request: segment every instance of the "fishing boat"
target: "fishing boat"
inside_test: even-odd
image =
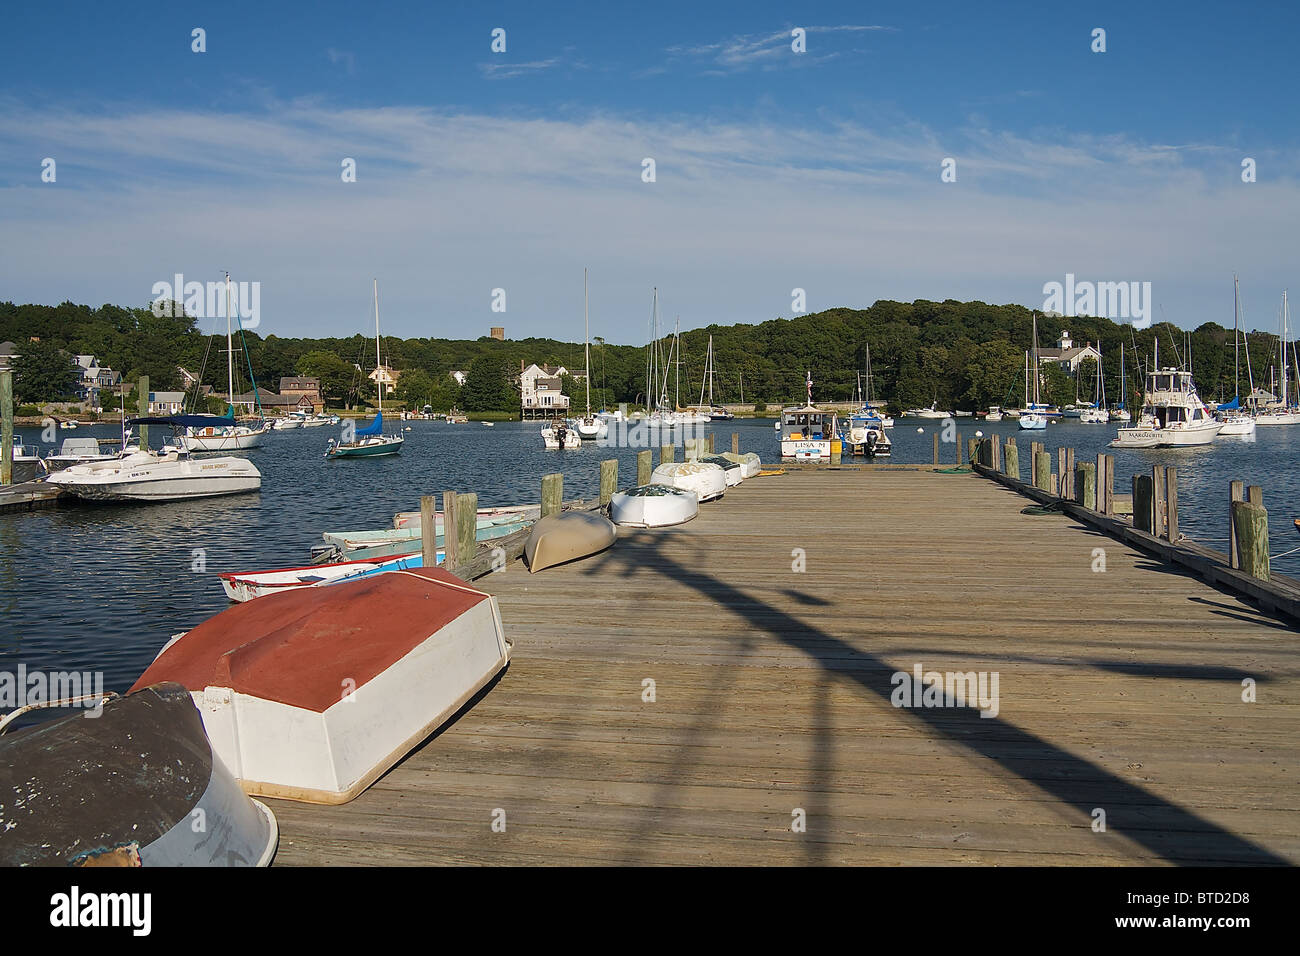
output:
[[[72,465],[49,476],[46,481],[66,491],[87,500],[161,502],[201,498],[257,491],[261,486],[261,472],[244,457],[193,458],[188,450],[177,444],[169,444],[159,451],[143,449],[109,460]],[[214,416],[184,415],[129,419],[131,425],[169,425],[178,430],[193,427],[206,427],[205,420]]]
[[[352,440],[330,439],[325,455],[328,460],[347,458],[370,458],[394,455],[401,452],[405,439],[400,435],[383,435],[383,418],[382,407],[385,375],[380,354],[380,319],[377,282],[377,277],[374,281],[374,307],[376,319],[376,367],[375,376],[377,392],[377,414],[369,425],[354,430]]]
[[[683,490],[695,493],[700,503],[721,498],[725,492],[727,484],[724,470],[717,464],[694,461],[686,462],[665,462],[656,467],[652,472],[651,479],[652,484],[665,484]]]
[[[1289,317],[1286,290],[1283,295],[1279,342],[1280,394],[1280,401],[1268,403],[1262,410],[1257,409],[1255,418],[1258,426],[1267,426],[1300,424],[1300,408],[1295,405],[1294,396],[1288,396],[1290,371],[1286,347]]]
[[[755,453],[737,453],[725,452],[721,457],[737,463],[741,466],[743,479],[756,476],[761,470],[761,458]]]
[[[531,573],[599,553],[612,545],[618,536],[615,525],[601,514],[590,511],[569,511],[550,515],[534,524],[524,550],[524,556]]]
[[[1200,398],[1190,372],[1172,368],[1159,368],[1157,341],[1156,346],[1156,369],[1147,374],[1143,409],[1135,425],[1118,428],[1117,437],[1109,444],[1119,448],[1180,447],[1211,444],[1223,425],[1213,417]]]
[[[177,683],[141,684],[128,696],[105,695],[98,712],[86,710],[0,735],[0,866],[239,867],[270,865],[280,836],[274,815],[263,803],[248,798],[212,747],[191,694]]]
[[[1218,405],[1214,415],[1222,424],[1218,437],[1251,437],[1256,433],[1256,419],[1241,407],[1239,385],[1240,343],[1240,310],[1238,277],[1234,274],[1234,396],[1229,402]],[[1248,369],[1248,381],[1251,393],[1254,393],[1253,376],[1249,367],[1249,354],[1247,349]]]
[[[584,381],[586,394],[586,412],[585,416],[570,423],[580,440],[592,441],[606,437],[608,432],[608,423],[592,413],[590,397],[590,382],[591,374],[589,318],[588,273],[584,267],[584,317],[585,339],[584,343],[585,361]]]
[[[1039,402],[1040,375],[1036,321],[1036,313],[1033,314],[1032,353],[1032,375],[1031,368],[1030,352],[1025,352],[1025,403],[1018,420],[1018,425],[1021,430],[1046,430],[1049,417],[1049,407]]]
[[[679,525],[698,516],[698,496],[693,492],[662,484],[648,484],[621,492],[615,493],[610,500],[609,517],[616,525],[640,528],[657,528]]]
[[[546,424],[540,432],[544,442],[544,448],[548,450],[575,450],[582,447],[582,441],[577,431],[569,426],[567,422],[559,418]]]
[[[784,408],[779,423],[780,429],[779,435],[781,457],[784,461],[795,459],[830,462],[832,457],[841,453],[842,445],[836,412],[818,409],[812,402],[812,386],[811,371],[806,372],[807,402],[805,406]]]
[[[741,484],[744,479],[744,475],[741,463],[721,455],[704,455],[695,460],[701,463],[716,465],[724,470],[725,487],[732,487]]]
[[[306,587],[325,587],[382,573],[423,567],[423,552],[417,551],[401,555],[373,557],[298,567],[249,572],[225,572],[217,575],[229,600],[240,603],[268,595]],[[436,555],[440,562],[445,556],[444,550],[437,550]]]
[[[234,397],[231,280],[230,275],[226,272],[227,340],[229,421],[205,426],[188,427],[178,438],[181,446],[192,452],[215,452],[244,450],[261,446],[265,437],[271,429],[271,425],[264,420],[260,420],[255,424],[239,424],[234,421]],[[258,394],[256,383],[252,376],[250,364],[249,375],[255,402]],[[239,333],[243,342],[242,326]]]
[[[505,636],[495,599],[441,569],[420,568],[386,573],[317,590],[299,589],[232,606],[169,642],[134,687],[172,679],[187,687],[197,705],[213,749],[248,793],[321,804],[341,804],[354,798],[450,718],[509,663],[511,643]]]

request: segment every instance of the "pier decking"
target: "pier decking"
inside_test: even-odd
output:
[[[282,830],[277,864],[995,864],[1300,863],[1300,660],[1295,631],[1237,599],[1060,515],[1022,516],[1027,499],[977,476],[897,471],[796,472],[749,480],[677,530],[627,531],[606,554],[532,576],[518,563],[477,583],[497,596],[515,651],[510,670],[455,721],[347,806],[323,807],[271,801]],[[925,670],[998,673],[999,712],[989,719],[968,708],[894,708],[892,674]],[[1246,678],[1254,680],[1258,703],[1242,702]],[[1105,832],[1094,831],[1095,810],[1104,810]],[[799,809],[807,832],[791,831]]]

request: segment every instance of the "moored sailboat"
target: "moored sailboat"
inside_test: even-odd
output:
[[[404,438],[400,435],[383,435],[382,402],[385,376],[380,353],[380,324],[377,279],[374,279],[374,304],[376,320],[376,364],[377,412],[375,418],[367,427],[354,429],[352,441],[330,439],[325,456],[329,460],[344,458],[377,457],[399,454],[404,444]]]

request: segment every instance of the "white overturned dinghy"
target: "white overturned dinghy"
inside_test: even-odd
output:
[[[689,461],[691,462],[669,462],[661,464],[653,470],[651,480],[652,484],[667,484],[679,489],[694,492],[701,503],[722,497],[727,487],[727,483],[724,469],[718,465],[705,462]]]
[[[753,452],[740,454],[725,452],[720,457],[740,465],[742,478],[746,479],[756,476],[762,468],[760,456]]]
[[[731,487],[738,485],[743,481],[744,476],[741,464],[728,458],[719,455],[703,456],[697,460],[702,463],[713,464],[723,469],[726,486]]]
[[[698,515],[698,498],[694,491],[683,490],[666,484],[649,484],[614,494],[610,501],[610,518],[616,525],[639,528],[653,528],[668,527],[685,523]]]
[[[394,571],[321,589],[297,589],[231,607],[170,642],[136,683],[137,687],[175,679],[191,691],[214,750],[248,793],[320,804],[341,804],[354,798],[452,716],[508,664],[511,644],[505,637],[495,599],[441,569]]]

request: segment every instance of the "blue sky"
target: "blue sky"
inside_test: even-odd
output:
[[[805,288],[808,309],[867,305],[879,298],[980,299],[1042,307],[1042,285],[1070,274],[1097,281],[1151,281],[1158,314],[1186,326],[1231,321],[1231,273],[1240,272],[1248,325],[1273,329],[1281,292],[1294,274],[1299,193],[1293,44],[1300,12],[1284,3],[1242,13],[1231,4],[836,4],[320,3],[131,4],[130,14],[95,3],[13,5],[6,12],[0,97],[0,299],[145,304],[155,281],[232,276],[261,283],[261,333],[346,335],[367,325],[371,276],[379,277],[387,334],[471,337],[503,324],[510,336],[582,337],[582,267],[591,267],[593,334],[633,344],[645,341],[651,287],[659,286],[662,316],[686,327],[791,316],[791,289]],[[1241,182],[1242,158],[1256,159],[1258,182]],[[790,51],[792,28],[807,30],[807,52]],[[206,29],[207,53],[191,52],[192,28]],[[57,182],[40,182],[43,158],[57,160]],[[357,160],[357,182],[341,182],[342,158]],[[941,161],[956,159],[957,181],[940,182]],[[1106,53],[1091,52],[1093,28],[1106,29]],[[495,27],[506,29],[506,53],[489,50]],[[506,313],[490,311],[494,288],[506,289]],[[643,158],[656,159],[656,182],[641,181]]]

